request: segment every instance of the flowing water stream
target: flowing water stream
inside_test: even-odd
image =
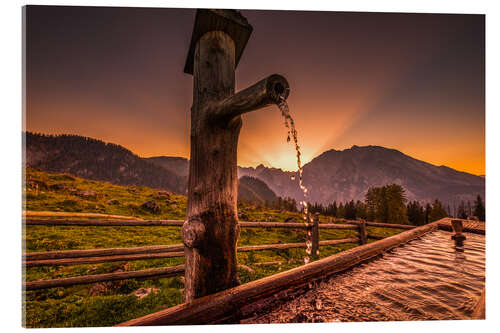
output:
[[[298,174],[299,178],[298,181],[299,187],[303,194],[303,199],[299,202],[303,209],[303,218],[305,223],[309,222],[307,195],[308,190],[303,184],[303,168],[301,162],[301,154],[300,147],[298,143],[297,132],[295,126],[294,121],[290,114],[288,105],[285,99],[282,97],[278,105],[278,106],[285,121],[285,126],[287,130],[287,142],[290,142],[292,138],[295,147],[297,160]],[[309,240],[311,239],[310,230],[307,231],[306,251],[307,255],[304,259],[305,264],[309,263],[312,252],[312,242]],[[294,177],[291,178],[294,180]]]
[[[346,272],[331,277],[313,285],[311,289],[265,314],[244,321],[247,323],[331,322],[338,321],[390,321],[471,319],[472,312],[485,284],[485,236],[467,233],[463,252],[457,252],[450,237],[451,233],[443,231],[435,231],[385,253],[382,257],[356,267]]]

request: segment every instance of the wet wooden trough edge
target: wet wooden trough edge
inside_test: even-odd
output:
[[[438,223],[447,221],[448,217],[435,222],[409,230],[393,236],[348,250],[296,268],[251,282],[185,303],[116,325],[117,326],[145,326],[168,325],[187,325],[216,323],[231,317],[242,307],[258,300],[268,297],[285,289],[296,288],[332,274],[346,270],[355,265],[377,256],[386,251],[410,241],[438,228]]]

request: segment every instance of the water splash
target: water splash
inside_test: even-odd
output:
[[[304,198],[299,202],[303,209],[303,218],[305,223],[310,223],[308,209],[307,194],[308,190],[303,184],[303,168],[301,162],[301,154],[300,147],[298,143],[297,132],[295,126],[294,121],[290,114],[288,105],[285,99],[282,96],[278,105],[278,106],[285,121],[285,126],[287,130],[287,142],[290,142],[293,137],[293,143],[295,147],[297,159],[297,163],[299,178],[298,182]],[[306,264],[310,262],[310,257],[309,257],[312,253],[311,231],[309,229],[307,232],[306,251],[307,256],[304,259],[304,263]],[[295,181],[295,176],[292,176],[291,179]]]

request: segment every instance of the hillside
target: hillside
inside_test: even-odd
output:
[[[273,202],[278,199],[276,195],[267,185],[267,184],[260,180],[259,179],[247,176],[244,176],[239,179],[238,196],[238,200],[242,202],[254,203],[257,204],[262,205],[266,202]]]
[[[181,177],[185,177],[186,181],[189,173],[189,160],[185,158],[181,157],[161,156],[154,157],[144,158],[145,160],[169,170],[177,175]]]
[[[105,181],[119,185],[127,185],[146,186],[159,189],[164,189],[181,194],[185,193],[187,184],[188,170],[188,160],[180,157],[168,157],[164,156],[147,158],[141,158],[130,151],[118,145],[80,136],[70,135],[63,135],[57,136],[33,134],[28,132],[26,136],[26,162],[28,167],[50,172],[60,172],[94,180]],[[241,201],[262,204],[266,201],[273,201],[277,199],[276,195],[260,180],[253,178],[245,177],[241,182],[238,193]]]
[[[26,132],[25,140],[26,154],[26,166],[49,172],[60,172],[94,180],[108,181],[114,184],[125,185],[141,185],[161,189],[167,189],[176,193],[186,193],[186,179],[177,175],[169,170],[156,165],[136,155],[130,151],[118,145],[76,135],[43,135]]]

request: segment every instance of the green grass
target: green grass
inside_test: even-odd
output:
[[[24,292],[25,327],[60,327],[109,326],[172,306],[182,302],[183,283],[180,276],[153,280],[128,280],[106,284],[106,288],[97,295],[91,295],[94,285],[85,285]],[[160,196],[157,190],[141,186],[120,186],[98,181],[93,181],[62,174],[52,174],[27,168],[26,173],[25,205],[27,210],[99,213],[119,215],[128,215],[144,219],[185,219],[186,196],[172,194],[167,198]],[[177,244],[181,244],[180,227],[81,227],[59,226],[25,226],[23,234],[26,251],[44,251]],[[135,270],[183,264],[184,258],[163,259],[70,266],[36,267],[27,268],[24,273],[25,280],[29,281],[114,272],[118,270]],[[238,253],[238,262],[254,269],[255,273],[239,269],[240,282],[244,283],[299,266],[304,262],[305,248],[282,250]],[[252,245],[301,242],[305,242],[305,229],[279,229],[243,228],[237,245]],[[300,213],[272,210],[245,205],[238,208],[246,214],[246,221],[284,221],[292,217],[300,221]],[[320,230],[320,240],[355,237],[355,230]],[[335,246],[321,246],[320,259],[356,246],[358,244],[343,244]],[[141,203],[153,199],[160,207],[160,212],[155,214],[141,208]],[[389,236],[399,232],[395,229],[369,227],[369,232],[378,235]],[[140,288],[157,288],[158,290],[141,299],[129,294]],[[86,190],[95,192],[95,198],[83,198],[76,193]],[[255,263],[281,261],[282,265],[264,266],[255,266]],[[322,223],[328,220],[324,217],[320,217]],[[119,203],[112,203],[110,199],[116,199]],[[38,184],[37,190],[33,184]]]

